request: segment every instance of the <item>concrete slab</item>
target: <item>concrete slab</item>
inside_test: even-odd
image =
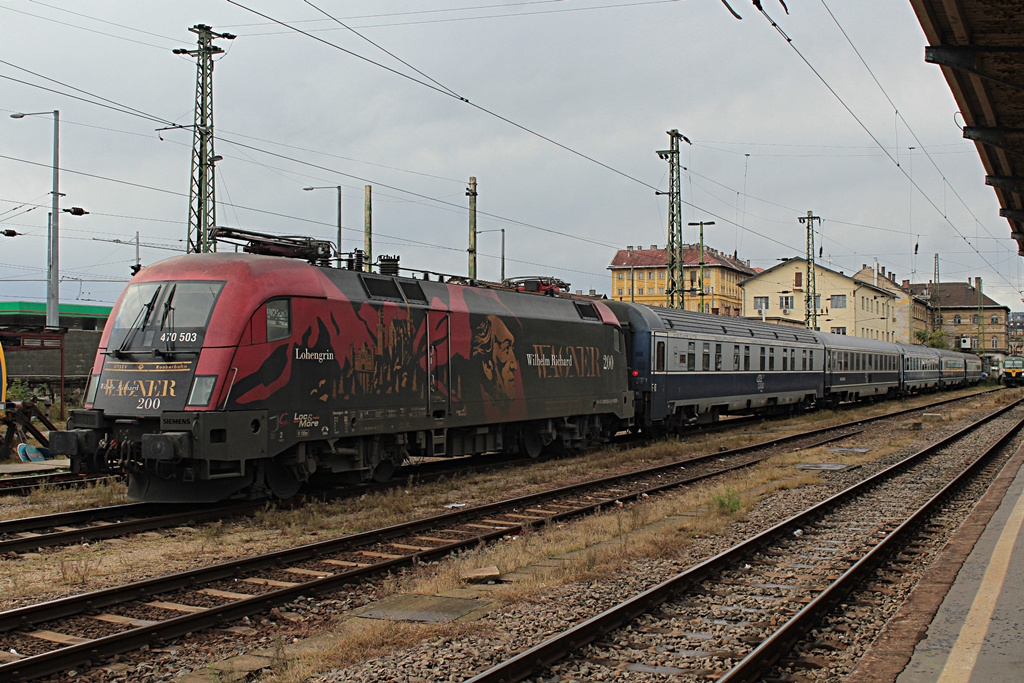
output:
[[[60,470],[65,470],[70,468],[70,461],[67,459],[53,459],[42,462],[21,462],[0,464],[0,475],[10,475],[49,472]]]
[[[488,605],[482,600],[411,594],[393,596],[356,611],[354,615],[362,618],[431,623],[445,623],[458,619]]]

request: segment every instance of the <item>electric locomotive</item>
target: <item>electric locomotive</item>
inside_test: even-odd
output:
[[[1002,363],[1002,371],[1001,382],[1007,386],[1012,387],[1024,385],[1024,358],[1017,356],[1012,356],[1004,359]]]
[[[343,481],[385,480],[409,458],[517,451],[536,457],[545,446],[574,449],[602,442],[633,421],[633,395],[628,386],[624,337],[618,320],[604,304],[386,274],[327,267],[330,245],[297,253],[310,261],[251,253],[193,254],[171,258],[142,269],[122,294],[101,339],[83,410],[73,411],[66,431],[51,434],[51,450],[70,457],[74,471],[126,473],[132,500],[173,502],[292,496],[311,478],[324,476]],[[248,252],[288,254],[279,239],[269,246],[248,232]]]

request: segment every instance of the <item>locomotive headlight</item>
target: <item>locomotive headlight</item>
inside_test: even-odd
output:
[[[217,376],[196,376],[193,381],[187,404],[189,406],[206,406],[209,402],[216,383]]]

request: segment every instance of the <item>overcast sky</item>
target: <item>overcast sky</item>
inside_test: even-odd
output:
[[[1019,257],[973,144],[962,139],[955,103],[938,67],[924,63],[924,34],[907,0],[789,0],[788,16],[777,0],[762,2],[778,30],[746,0],[728,0],[743,19],[737,21],[720,0],[283,0],[128,1],[0,0],[0,227],[25,234],[0,240],[0,299],[44,301],[53,121],[51,114],[11,120],[9,113],[60,110],[61,207],[82,206],[90,215],[60,217],[62,302],[113,302],[127,280],[136,248],[104,240],[142,241],[143,264],[169,257],[184,246],[187,227],[192,131],[155,129],[193,122],[196,60],[170,51],[197,46],[189,27],[201,23],[238,37],[220,41],[214,80],[219,226],[336,239],[336,191],[302,192],[303,186],[344,186],[344,252],[362,244],[364,185],[373,185],[374,254],[400,254],[403,266],[459,274],[467,273],[467,178],[478,177],[479,231],[506,229],[507,275],[550,274],[571,282],[573,289],[609,291],[609,264],[617,248],[666,243],[667,211],[668,165],[654,153],[670,145],[666,131],[676,127],[693,143],[682,149],[683,223],[706,220],[705,244],[765,268],[805,252],[805,232],[798,219],[810,210],[823,219],[817,239],[825,264],[848,273],[875,259],[902,280],[929,281],[938,252],[943,282],[983,277],[985,293],[1013,309],[1021,309]],[[480,235],[479,276],[499,277],[500,234]],[[696,241],[695,228],[686,227],[685,241]]]

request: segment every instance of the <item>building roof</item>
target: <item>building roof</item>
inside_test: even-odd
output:
[[[61,303],[59,307],[59,315],[65,317],[107,319],[113,307],[81,304],[71,304]],[[30,315],[45,316],[46,310],[46,304],[42,302],[8,301],[0,301],[0,316]]]
[[[975,286],[965,282],[944,282],[938,284],[939,294],[939,307],[944,308],[959,308],[978,309],[978,291]],[[933,287],[932,283],[916,283],[910,285],[912,292],[917,296],[930,301]],[[981,299],[983,308],[997,308],[1009,311],[1009,308],[993,300],[982,292]]]
[[[963,137],[974,141],[985,172],[985,183],[993,187],[1000,205],[1000,215],[1008,220],[1010,237],[1018,242],[1018,254],[1024,255],[1024,88],[1024,17],[1018,0],[910,0],[928,41],[924,58],[927,62],[940,65],[963,118]]]
[[[617,252],[608,268],[614,269],[667,267],[668,256],[667,249],[634,249],[628,248]],[[704,267],[724,267],[747,274],[753,274],[757,271],[736,257],[725,254],[705,245],[704,250]],[[684,246],[683,253],[683,267],[698,267],[700,263],[700,245],[689,244]]]

